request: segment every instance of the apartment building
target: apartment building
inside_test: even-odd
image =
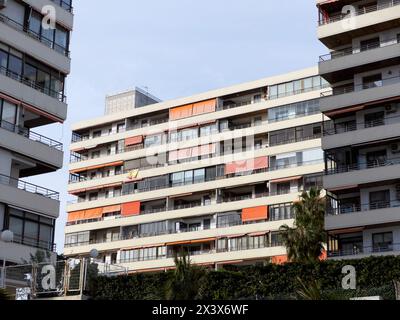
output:
[[[68,219],[64,255],[71,257],[86,257],[95,248],[99,253],[99,260],[124,266],[132,272],[158,271],[173,268],[175,254],[185,250],[195,264],[218,268],[226,264],[253,264],[268,261],[280,263],[286,260],[286,250],[279,239],[279,227],[285,224],[293,225],[293,214],[291,206],[303,190],[322,186],[324,165],[321,141],[323,116],[319,110],[319,98],[328,85],[318,74],[318,67],[304,70],[203,93],[180,99],[152,104],[145,107],[109,114],[97,119],[92,119],[74,124],[68,192],[76,197],[67,207]]]
[[[331,120],[324,123],[324,132],[322,143],[326,158],[326,173],[324,179],[324,186],[330,198],[330,204],[326,221],[326,228],[329,234],[328,253],[331,258],[360,258],[372,255],[391,255],[400,253],[400,0],[357,1],[317,1],[320,16],[318,35],[321,42],[330,50],[329,54],[320,57],[319,73],[333,88],[323,93],[320,102],[321,111]]]
[[[13,231],[13,242],[0,241],[0,265],[22,264],[23,260],[30,260],[30,254],[35,254],[38,249],[54,251],[54,229],[60,206],[58,192],[26,182],[25,178],[56,171],[63,166],[63,145],[59,142],[34,132],[36,128],[55,123],[64,123],[67,115],[67,103],[65,91],[65,80],[70,71],[70,58],[69,49],[70,35],[73,25],[73,17],[71,0],[6,0],[0,2],[0,232],[6,230]],[[55,12],[55,29],[42,22],[48,20],[46,16],[49,9]]]

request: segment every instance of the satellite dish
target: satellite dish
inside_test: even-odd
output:
[[[95,259],[96,258],[98,257],[99,253],[97,249],[92,249],[90,252],[90,257]]]
[[[1,233],[1,239],[3,242],[7,242],[8,243],[13,242],[14,238],[14,235],[12,231],[8,230],[7,230]]]

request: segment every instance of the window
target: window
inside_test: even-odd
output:
[[[319,76],[315,76],[313,77],[307,78],[276,85],[270,86],[269,89],[269,99],[274,99],[301,93],[319,89],[326,86],[327,82]]]
[[[89,201],[96,201],[98,198],[98,193],[96,192],[94,193],[90,193],[89,196]]]
[[[93,138],[96,138],[101,137],[102,131],[100,130],[93,132]]]
[[[184,181],[184,172],[180,172],[176,173],[173,173],[171,176],[172,186],[175,186],[182,185]]]
[[[294,217],[294,211],[293,207],[291,203],[287,203],[289,204],[274,205],[269,207],[270,215],[270,220],[273,221],[277,221],[289,219],[293,219]]]
[[[98,158],[100,158],[101,153],[99,152],[101,151],[93,151],[91,155],[92,160],[93,159]]]
[[[382,76],[381,74],[378,74],[369,76],[363,78],[363,89],[367,89],[376,87],[380,87],[383,85],[382,80]]]
[[[17,106],[6,101],[0,99],[0,119],[2,122],[4,121],[8,124],[16,125],[17,110]],[[14,128],[12,125],[10,128],[12,131]],[[4,125],[1,126],[4,127]]]
[[[385,233],[380,233],[374,234],[372,235],[373,241],[373,252],[389,251],[393,250],[393,232],[387,232]]]
[[[22,59],[18,57],[11,54],[9,56],[8,64],[8,68],[11,73],[13,78],[16,77],[18,78],[22,73]]]
[[[126,129],[125,123],[121,123],[117,125],[117,133],[120,133],[125,132],[125,127]]]
[[[362,52],[365,51],[372,49],[377,48],[380,46],[380,38],[378,37],[377,37],[370,39],[361,41],[360,44],[360,49]]]
[[[390,190],[382,190],[384,191],[371,192],[370,195],[370,210],[372,210],[391,207],[390,206],[390,200],[391,202],[390,195]]]
[[[385,113],[383,110],[382,112],[378,112],[367,114],[365,116],[365,128],[369,128],[384,125],[385,123]]]
[[[278,183],[277,186],[277,194],[280,195],[289,194],[291,189],[291,184],[290,182],[286,182],[284,183]]]
[[[242,221],[241,214],[240,212],[231,212],[229,213],[219,214],[217,218],[217,227],[220,228],[224,228],[234,226],[241,225]]]
[[[10,209],[9,216],[8,227],[14,234],[14,238],[16,242],[27,245],[48,250],[52,250],[53,244],[54,220],[52,219],[29,213],[20,210],[14,209]]]

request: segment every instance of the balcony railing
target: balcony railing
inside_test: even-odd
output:
[[[188,257],[194,256],[223,253],[243,251],[262,249],[270,248],[274,248],[283,246],[283,244],[277,243],[261,243],[257,245],[251,244],[246,245],[248,246],[236,246],[224,249],[217,249],[203,250],[192,252],[188,251]],[[117,263],[132,263],[144,261],[153,261],[166,259],[170,259],[175,257],[175,253],[169,251],[168,254],[159,256],[142,256],[136,257],[129,259],[120,259]]]
[[[335,215],[342,215],[362,212],[366,212],[383,209],[392,208],[400,208],[400,201],[375,201],[377,202],[373,202],[366,204],[353,203],[351,204],[342,204],[337,206],[339,207],[335,208],[330,208],[326,211],[328,216]]]
[[[42,93],[58,100],[61,102],[66,103],[66,97],[63,93],[56,91],[53,90],[49,88],[45,88],[41,85],[34,81],[29,80],[24,77],[21,75],[16,73],[9,69],[2,66],[0,66],[0,74],[1,74],[14,80],[30,87]]]
[[[34,238],[31,238],[26,236],[14,235],[13,243],[24,245],[37,248],[42,249],[53,252],[56,252],[56,244],[55,244],[51,241],[45,241]]]
[[[73,13],[73,9],[72,4],[71,6],[72,1],[67,1],[69,2],[62,0],[50,0],[54,3],[58,5],[67,11],[71,13]]]
[[[18,31],[24,32],[25,34],[38,41],[44,44],[50,48],[53,49],[57,52],[67,57],[70,57],[70,53],[69,50],[64,47],[59,45],[52,40],[49,39],[37,33],[16,21],[2,14],[0,14],[0,22],[2,22],[6,24],[12,28]]]
[[[244,176],[248,176],[258,174],[270,172],[283,169],[293,168],[306,166],[311,165],[321,164],[325,161],[322,159],[314,160],[301,163],[290,164],[268,168],[259,169],[242,172],[234,173],[207,179],[194,181],[190,183],[184,182],[179,182],[171,183],[164,185],[154,186],[141,189],[137,189],[132,191],[127,192],[123,192],[123,196],[140,193],[147,192],[169,188],[174,187],[186,186],[193,185],[215,181],[219,180],[230,179]],[[78,203],[78,199],[68,202],[69,205]],[[97,200],[92,201],[98,201]]]
[[[344,49],[335,51],[325,55],[321,55],[320,58],[320,62],[324,62],[327,61],[332,60],[346,56],[358,54],[367,51],[379,48],[395,45],[399,43],[399,38],[394,38],[383,41],[378,41],[378,42],[365,45],[359,47],[349,48]]]
[[[400,83],[400,76],[394,76],[396,77],[392,77],[373,82],[364,83],[359,85],[356,85],[352,84],[341,87],[331,89],[327,91],[321,93],[321,97],[326,97],[340,95],[349,93],[358,92],[374,88],[383,87],[389,85],[397,84]]]
[[[356,120],[343,122],[341,123],[333,124],[334,128],[330,128],[324,129],[324,136],[327,136],[351,132],[363,129],[378,127],[380,126],[393,124],[400,123],[400,116],[392,116],[388,117],[378,118],[371,120],[356,123],[358,122],[354,121]]]
[[[394,158],[390,159],[379,159],[372,161],[365,162],[348,165],[338,165],[334,168],[331,168],[327,170],[326,175],[332,175],[351,172],[356,171],[371,169],[382,167],[398,165],[400,164],[400,158]]]
[[[13,132],[26,138],[30,139],[30,140],[38,142],[55,149],[61,151],[63,151],[63,144],[61,143],[41,135],[31,131],[27,128],[21,127],[8,122],[3,120],[0,120],[0,128],[2,128],[8,131]]]
[[[361,9],[355,10],[353,13],[345,14],[342,13],[334,14],[319,21],[320,26],[332,23],[362,15],[378,11],[400,5],[400,0],[389,0],[389,1],[381,3],[382,4],[372,5],[368,6]]]
[[[0,175],[0,184],[5,185],[19,189],[24,191],[42,196],[46,198],[52,199],[55,200],[59,200],[59,193],[39,186],[16,179],[4,175]]]
[[[396,243],[388,244],[390,243],[387,243],[383,244],[377,244],[373,246],[356,246],[352,249],[346,250],[340,250],[330,251],[328,252],[328,256],[333,258],[336,257],[341,257],[352,256],[374,254],[384,253],[399,252],[400,250],[400,243]]]

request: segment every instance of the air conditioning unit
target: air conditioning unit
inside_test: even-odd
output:
[[[9,0],[0,0],[0,10],[5,8],[7,5],[7,1]]]
[[[397,105],[393,104],[389,104],[385,106],[385,110],[387,114],[394,113],[398,112],[397,111]]]

